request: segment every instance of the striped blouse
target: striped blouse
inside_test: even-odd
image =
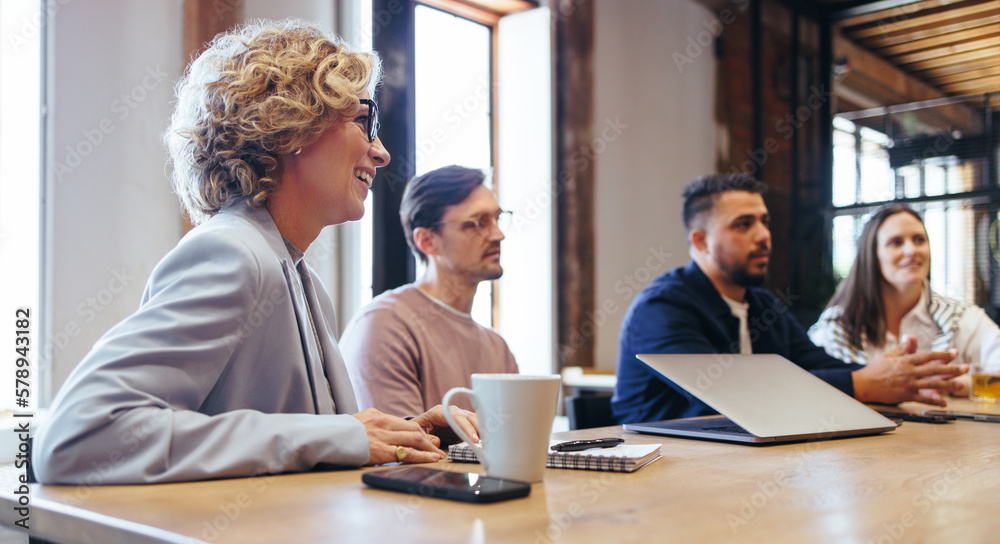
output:
[[[967,363],[985,361],[1000,361],[1000,329],[980,307],[940,295],[932,291],[926,281],[920,299],[914,308],[902,318],[900,325],[901,336],[916,336],[918,345],[918,351],[958,349],[959,353],[956,363]],[[887,330],[884,344],[880,347],[874,346],[864,337],[862,349],[854,349],[848,345],[844,327],[838,320],[843,310],[838,306],[826,309],[808,332],[810,337],[815,344],[822,347],[832,356],[848,362],[867,364],[898,345],[899,339]]]

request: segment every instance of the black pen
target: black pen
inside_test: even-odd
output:
[[[563,452],[580,451],[593,448],[607,448],[617,446],[625,441],[621,438],[610,437],[604,438],[588,440],[578,440],[556,444],[550,447],[551,450]]]

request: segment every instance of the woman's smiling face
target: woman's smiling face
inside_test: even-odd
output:
[[[901,212],[887,217],[876,233],[877,243],[877,256],[883,281],[897,291],[903,291],[920,284],[929,277],[930,265],[930,250],[926,230],[921,221],[909,213]]]
[[[296,155],[287,156],[285,177],[295,180],[301,203],[309,205],[304,207],[322,227],[360,219],[364,213],[364,202],[377,168],[388,164],[390,157],[377,136],[373,142],[369,142],[366,127],[369,108],[362,103],[351,115],[346,115],[327,129],[316,141],[305,147]],[[371,98],[366,91],[359,98]]]

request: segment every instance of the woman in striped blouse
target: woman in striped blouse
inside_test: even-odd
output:
[[[929,288],[930,246],[922,218],[907,205],[889,204],[879,209],[866,224],[859,239],[856,260],[847,278],[841,283],[826,309],[809,331],[811,339],[833,356],[848,362],[866,364],[897,345],[907,336],[916,337],[918,350],[958,350],[954,364],[993,361],[1000,362],[1000,329],[980,307],[940,295]],[[956,379],[966,385],[961,390],[967,395],[968,374]]]

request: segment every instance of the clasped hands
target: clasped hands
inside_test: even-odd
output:
[[[445,458],[446,454],[441,448],[441,435],[451,434],[451,429],[445,417],[443,406],[439,405],[410,420],[388,415],[372,407],[352,416],[363,422],[365,426],[369,442],[369,455],[368,466],[399,461],[410,463],[422,463],[435,462]],[[478,421],[474,412],[466,411],[453,405],[448,407],[457,423],[467,435],[478,441]]]
[[[888,404],[895,404],[908,401],[914,401],[939,406],[946,406],[945,394],[961,392],[963,385],[953,379],[968,372],[968,365],[949,365],[958,355],[958,350],[917,352],[917,343],[914,337],[905,337],[900,344],[863,368],[852,373],[856,398],[861,401]]]

